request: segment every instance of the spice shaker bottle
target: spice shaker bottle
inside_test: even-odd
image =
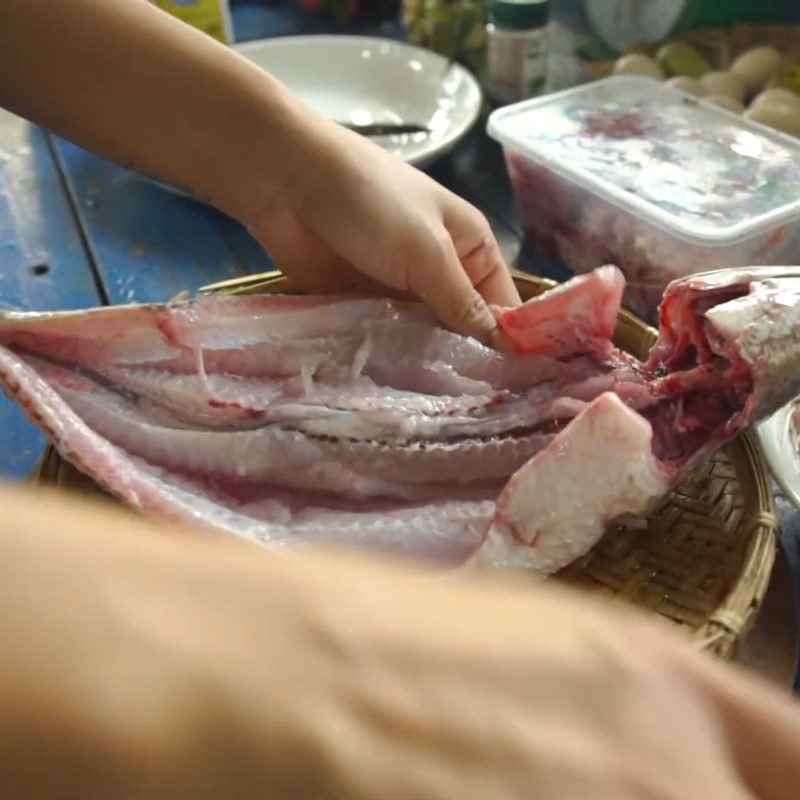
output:
[[[547,25],[550,13],[550,0],[491,0],[489,7],[489,21],[487,25],[487,53],[486,90],[491,99],[498,103],[513,103],[535,95],[545,86],[547,59]]]

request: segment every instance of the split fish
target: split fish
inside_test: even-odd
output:
[[[550,574],[589,550],[612,521],[642,514],[723,443],[800,392],[800,271],[796,268],[756,268],[699,275],[670,284],[661,303],[659,337],[643,362],[615,347],[612,339],[625,283],[620,271],[607,265],[553,289],[514,309],[493,309],[513,352],[501,353],[441,328],[425,307],[355,296],[214,296],[179,302],[50,313],[0,312],[0,383],[69,461],[126,504],[157,515],[192,522],[279,549],[333,542],[451,566],[480,562]]]

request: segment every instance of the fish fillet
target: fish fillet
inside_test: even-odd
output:
[[[652,428],[644,418],[629,408],[614,393],[606,393],[596,400],[582,412],[540,452],[514,474],[499,495],[488,541],[481,552],[481,559],[495,565],[521,565],[546,575],[563,567],[582,555],[599,540],[608,524],[623,516],[644,514],[670,487],[670,479],[652,452]]]
[[[643,363],[616,348],[611,342],[625,281],[610,265],[564,284],[515,309],[492,309],[515,352],[501,353],[442,329],[424,307],[356,297],[208,297],[181,303],[44,314],[4,312],[0,318],[0,382],[71,462],[128,505],[272,546],[298,548],[327,541],[455,567],[474,561],[550,574],[588,551],[611,521],[645,512],[695,465],[789,393],[800,390],[800,276],[789,268],[767,274],[754,268],[726,276],[702,276],[671,285],[665,295],[658,343]]]

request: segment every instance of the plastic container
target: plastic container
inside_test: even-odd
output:
[[[584,272],[607,262],[620,266],[628,280],[627,307],[651,321],[666,285],[675,278],[704,270],[747,265],[800,264],[800,140],[784,135],[653,80],[636,76],[619,76],[503,108],[490,115],[487,132],[503,145],[517,204],[527,234],[550,255],[575,272]]]

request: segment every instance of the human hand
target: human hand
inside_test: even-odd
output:
[[[20,2],[0,0],[0,104],[132,169],[174,184],[244,222],[298,287],[320,291],[360,290],[410,292],[431,305],[446,326],[491,343],[496,324],[486,305],[515,306],[520,300],[486,220],[476,209],[367,140],[314,113],[265,72],[236,53],[145,2],[107,3]]]
[[[492,344],[496,323],[487,305],[514,306],[521,301],[488,222],[479,211],[426,176],[359,135],[346,130],[306,109],[298,110],[291,150],[285,163],[287,178],[268,203],[246,220],[251,231],[298,288],[308,291],[339,291],[360,290],[409,293],[427,303],[449,328]]]
[[[142,795],[155,798],[256,797],[376,800],[402,798],[608,800],[780,800],[796,796],[800,723],[797,706],[775,690],[698,654],[651,621],[545,585],[464,575],[449,579],[373,560],[320,553],[280,556],[231,538],[194,535],[122,512],[3,488],[3,517],[0,771],[3,796],[49,797]]]
[[[800,708],[769,686],[697,652],[670,630],[636,614],[560,590],[556,584],[437,581],[374,565],[321,560],[306,574],[315,625],[335,662],[322,670],[336,681],[325,716],[310,722],[305,735],[317,745],[325,787],[332,796],[360,799],[430,797],[466,800],[491,797],[525,800],[687,800],[791,800],[800,784]],[[331,580],[331,590],[313,591]]]

